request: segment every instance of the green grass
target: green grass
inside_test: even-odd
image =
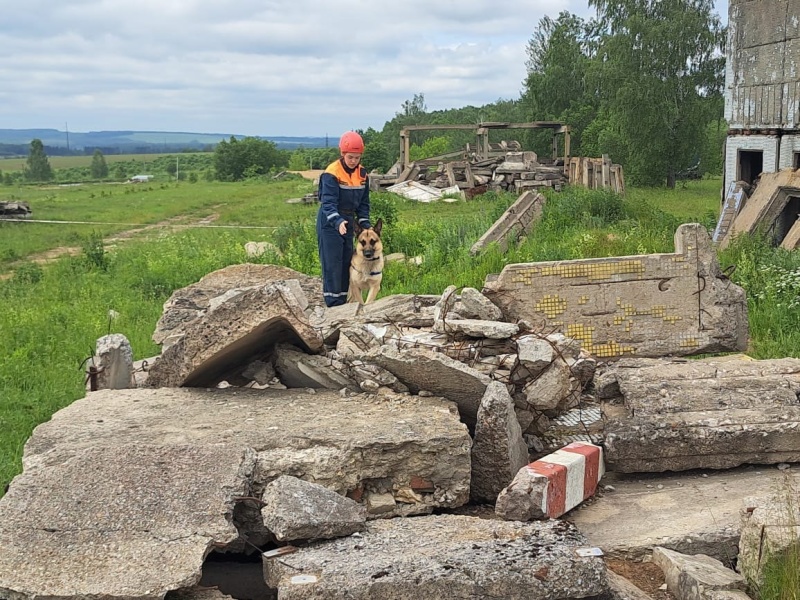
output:
[[[18,223],[0,221],[0,272],[6,272],[16,263],[32,254],[59,247],[80,247],[89,235],[95,232],[105,236],[117,232],[181,217],[173,226],[194,222],[211,215],[219,215],[212,225],[274,227],[287,220],[310,217],[314,207],[285,204],[284,199],[302,195],[313,189],[313,183],[300,179],[289,179],[266,183],[210,183],[90,184],[75,186],[47,186],[14,188],[13,199],[27,201],[33,210],[31,220],[80,221],[93,224],[50,224],[31,222]],[[100,223],[118,223],[112,226]]]

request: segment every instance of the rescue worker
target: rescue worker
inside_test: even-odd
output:
[[[370,208],[368,179],[366,169],[359,164],[365,147],[360,135],[352,130],[341,135],[339,144],[340,158],[328,166],[319,181],[319,197],[321,204],[317,217],[316,227],[323,282],[323,293],[326,306],[330,307],[346,303],[349,285],[349,268],[353,252],[354,222],[366,229],[370,228]]]

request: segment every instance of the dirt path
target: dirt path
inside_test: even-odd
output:
[[[184,215],[170,218],[160,222],[115,233],[103,239],[103,246],[108,249],[120,243],[139,237],[154,230],[169,228],[176,230],[187,229],[200,226],[208,226],[219,218],[219,214],[213,213],[195,221],[188,221],[188,217]],[[16,267],[32,262],[41,265],[51,263],[65,256],[78,256],[84,249],[80,247],[73,247],[61,246],[41,252],[32,254],[10,264],[10,272],[0,274],[0,280],[5,280],[11,278]]]

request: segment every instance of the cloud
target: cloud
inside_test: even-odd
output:
[[[28,0],[24,3],[4,1],[0,11],[0,121],[7,127],[61,127],[66,121],[72,131],[119,129],[206,131],[260,135],[335,135],[348,128],[373,126],[378,129],[399,110],[402,102],[421,92],[431,110],[483,104],[502,98],[517,98],[524,78],[525,47],[541,16],[567,10],[586,17],[591,13],[586,3],[568,0],[518,0],[511,6],[477,0],[407,0],[401,3],[378,0],[351,0],[346,3],[321,3],[316,0],[87,0]]]

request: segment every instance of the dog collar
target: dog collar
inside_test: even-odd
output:
[[[372,271],[371,273],[370,271],[370,276],[380,275],[383,272],[381,271]]]
[[[381,257],[382,256],[379,256],[368,259],[366,259],[364,260],[371,261],[375,261],[380,259]]]

